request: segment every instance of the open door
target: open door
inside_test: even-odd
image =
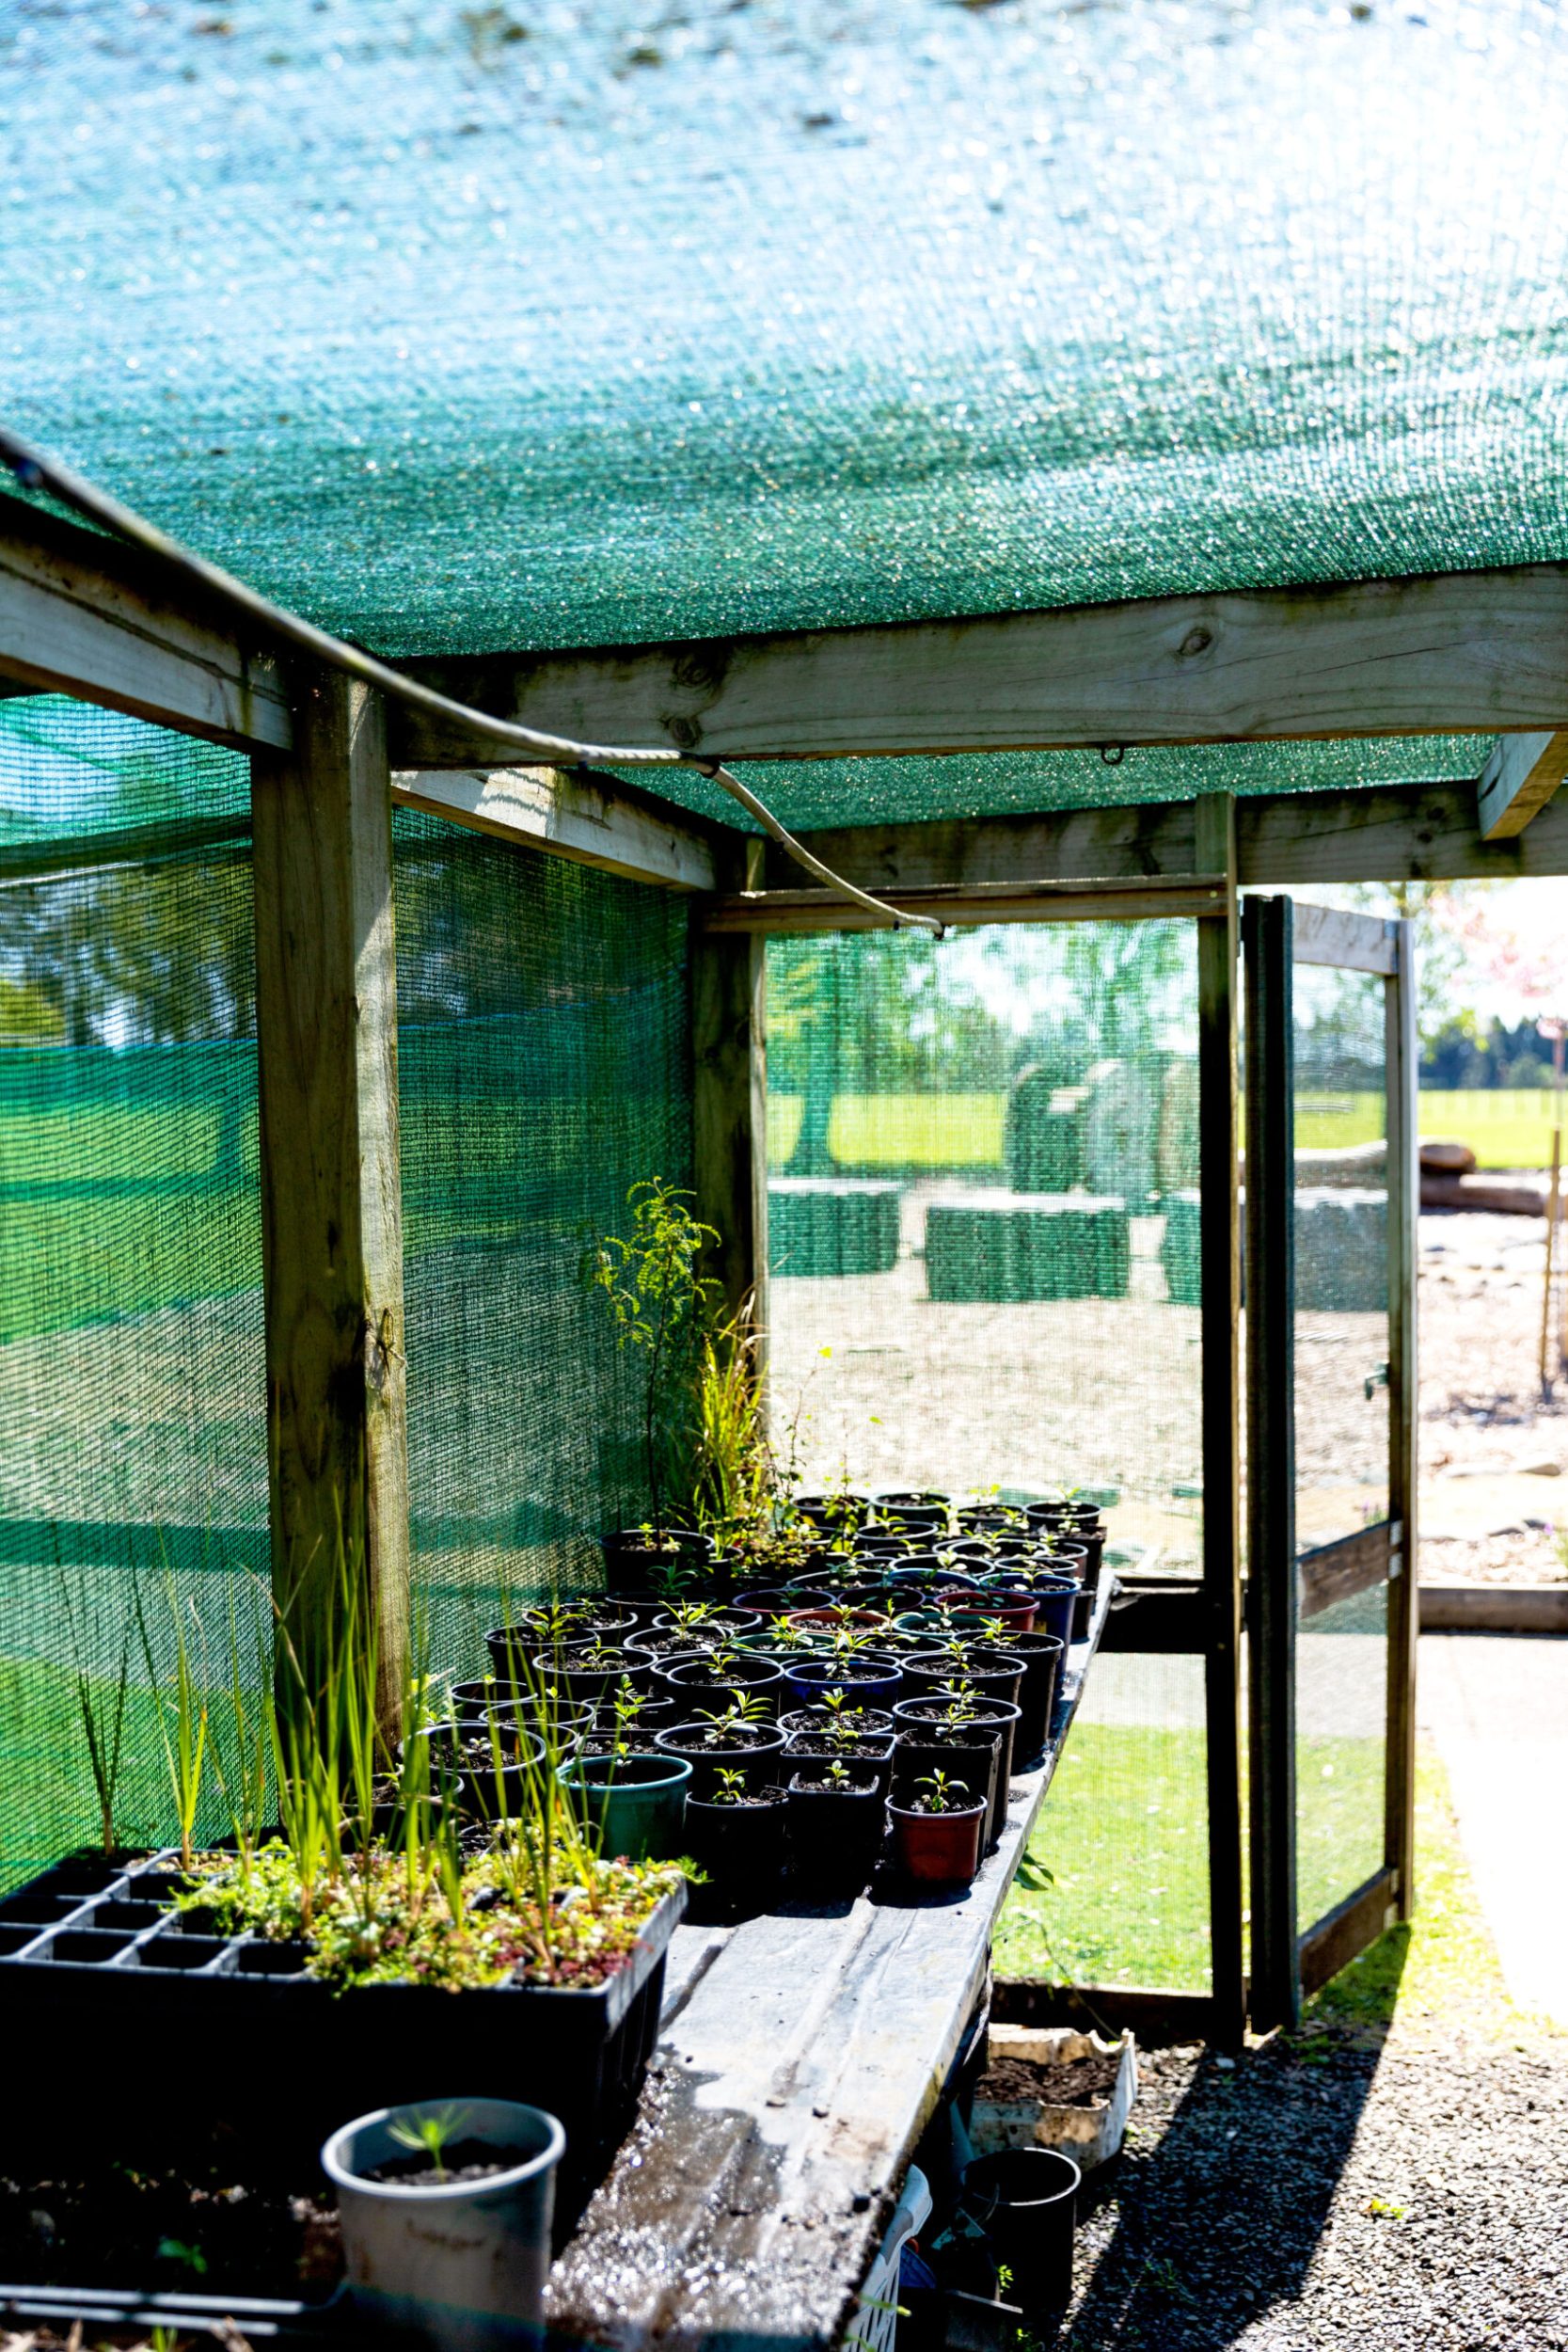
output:
[[[1410,925],[1256,897],[1243,905],[1246,1032],[1245,1273],[1252,2021],[1259,2029],[1296,2021],[1302,2000],[1411,1908],[1415,1646],[1415,1245],[1418,1204],[1417,1075]]]

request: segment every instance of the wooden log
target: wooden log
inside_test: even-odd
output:
[[[1423,1174],[1461,1176],[1475,1173],[1478,1164],[1473,1148],[1460,1141],[1433,1138],[1421,1138],[1418,1147],[1419,1167]]]
[[[1544,1186],[1504,1183],[1484,1175],[1456,1176],[1423,1172],[1420,1181],[1420,1204],[1423,1209],[1451,1209],[1544,1217],[1549,1199]]]
[[[333,671],[302,674],[293,702],[294,751],[253,758],[252,786],[265,1327],[273,1568],[276,1601],[308,1674],[315,1674],[341,1634],[342,1578],[360,1579],[377,1634],[383,1720],[394,1726],[406,1672],[409,1549],[390,811],[381,700]]]

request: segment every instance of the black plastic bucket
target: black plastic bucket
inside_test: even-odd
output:
[[[987,2232],[996,2260],[1012,2273],[1006,2297],[1028,2312],[1063,2310],[1070,2298],[1076,2197],[1082,2175],[1078,2165],[1060,2153],[1039,2147],[1001,2151],[974,2159],[963,2169],[960,2200],[967,2214]]]

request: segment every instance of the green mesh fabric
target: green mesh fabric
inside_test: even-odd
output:
[[[627,1188],[651,1176],[689,1184],[691,1159],[686,905],[676,896],[555,861],[529,857],[434,818],[402,812],[394,819],[411,1489],[416,1555],[437,1657],[483,1670],[482,1631],[497,1622],[501,1597],[591,1581],[603,1573],[596,1536],[646,1515],[634,1357],[618,1353],[603,1302],[583,1282],[584,1251],[604,1233],[626,1231]]]
[[[251,895],[243,854],[220,846],[204,853],[26,877],[20,850],[0,879],[0,1885],[98,1830],[73,1677],[78,1667],[104,1691],[126,1664],[131,1683],[118,1827],[127,1838],[167,1835],[171,1806],[135,1611],[139,1596],[151,1656],[165,1669],[173,1645],[169,1597],[202,1615],[215,1675],[227,1665],[229,1594],[246,1643],[259,1628],[268,1557]],[[0,704],[0,841],[43,843],[247,807],[244,760],[134,723],[41,699]]]
[[[747,764],[742,776],[784,822],[797,831],[847,824],[895,823],[1190,800],[1212,790],[1240,794],[1353,789],[1379,785],[1473,780],[1481,773],[1494,739],[1473,735],[1299,743],[1267,743],[1170,747],[1132,746],[1111,762],[1094,751]],[[693,771],[659,771],[659,793],[713,818],[760,831],[730,797]]]
[[[231,1607],[246,1656],[267,1623],[268,1534],[252,921],[245,761],[129,721],[38,697],[0,703],[0,1888],[97,1831],[96,1810],[73,1677],[79,1667],[105,1693],[124,1667],[131,1686],[117,1825],[125,1839],[161,1839],[174,1825],[136,1607],[160,1675],[168,1671],[178,1608],[210,1690],[229,1675]],[[600,1531],[643,1513],[632,1375],[579,1276],[585,1244],[623,1223],[626,1187],[651,1173],[685,1182],[691,1164],[685,908],[675,897],[517,853],[423,818],[399,817],[395,839],[413,1529],[425,1626],[441,1664],[473,1669],[499,1595],[593,1577]],[[193,845],[179,829],[202,819],[234,838]],[[155,841],[128,861],[119,837],[149,826]],[[64,842],[82,862],[49,871]],[[207,1830],[223,1827],[211,1782]]]
[[[1334,0],[1158,0],[1117,10],[1031,0],[958,8],[942,0],[696,0],[645,20],[604,6],[300,0],[127,13],[121,0],[67,0],[0,23],[8,127],[0,214],[0,335],[16,420],[285,599],[391,653],[486,649],[865,621],[1568,556],[1560,454],[1568,262],[1568,26],[1551,0],[1452,0],[1347,8]]]
[[[1165,1244],[1172,1213],[1197,1183],[1196,942],[1191,923],[990,927],[938,942],[912,932],[770,941],[768,947],[770,1342],[776,1418],[797,1445],[801,1475],[813,1486],[847,1473],[858,1485],[1038,1492],[1064,1482],[1114,1493],[1111,1529],[1159,1566],[1191,1572],[1199,1555],[1199,1344],[1195,1248],[1173,1258]],[[885,1245],[890,1214],[901,1236],[890,1264]]]
[[[1115,1557],[1140,1573],[1197,1573],[1201,1550],[1201,1356],[1196,1248],[1172,1261],[1166,1246],[1172,1212],[1197,1183],[1196,925],[1163,923],[996,927],[936,943],[916,933],[769,941],[769,1358],[776,1429],[804,1481],[1030,1496],[1060,1483],[1100,1491]],[[1098,1662],[1035,1846],[1055,1880],[1048,1895],[1017,1894],[1005,1914],[997,1957],[1007,1973],[1206,1990],[1210,1963],[1203,1661],[1117,1656]],[[892,1263],[878,1247],[890,1194],[896,1238]]]

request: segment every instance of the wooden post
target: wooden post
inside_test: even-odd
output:
[[[1417,984],[1413,925],[1402,919],[1396,927],[1396,975],[1386,984],[1386,1061],[1388,1102],[1389,1358],[1389,1512],[1393,1540],[1387,1589],[1387,1679],[1386,1783],[1386,1861],[1395,1875],[1394,1902],[1400,1918],[1410,1917],[1414,1900],[1416,1699],[1418,1627],[1417,1229],[1419,1202]]]
[[[1294,1437],[1294,1321],[1292,907],[1289,897],[1246,898],[1243,922],[1245,978],[1247,1556],[1250,1789],[1251,2023],[1259,2031],[1297,2025],[1300,2011],[1296,1906],[1295,1646],[1297,1595]]]
[[[766,942],[760,935],[709,935],[694,926],[691,953],[694,1160],[696,1214],[720,1235],[705,1254],[703,1272],[718,1284],[726,1315],[747,1314],[756,1338],[759,1378],[766,1333],[767,1241],[765,982]],[[737,836],[732,888],[760,888],[763,840]]]
[[[1209,1620],[1206,1696],[1212,1963],[1216,2041],[1238,2047],[1245,2030],[1246,1993],[1243,1949],[1243,1873],[1240,1732],[1241,1597],[1239,1526],[1238,1225],[1235,808],[1229,794],[1204,794],[1196,802],[1197,863],[1202,872],[1227,876],[1225,911],[1198,922],[1200,1250],[1201,1254],[1203,1577]]]
[[[407,1668],[409,1552],[390,809],[384,719],[380,696],[326,669],[295,674],[293,750],[253,756],[252,786],[265,1328],[273,1570],[276,1602],[308,1672],[318,1672],[343,1599],[342,1575],[360,1579],[377,1633],[382,1722],[396,1725]]]
[[[1546,1239],[1543,1305],[1539,1358],[1539,1380],[1543,1401],[1549,1400],[1556,1369],[1552,1353],[1552,1297],[1559,1222],[1560,1217],[1561,1127],[1556,1124],[1553,1129],[1546,1212]]]

